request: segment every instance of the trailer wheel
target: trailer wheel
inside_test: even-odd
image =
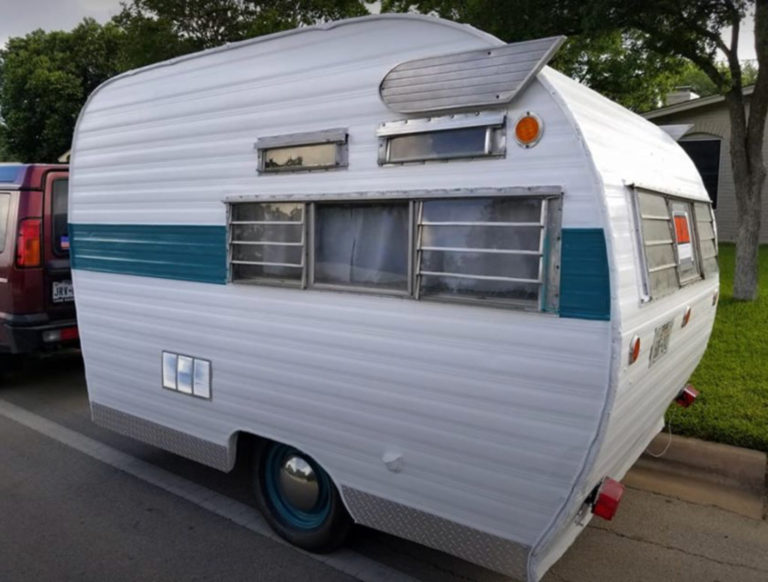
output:
[[[327,473],[309,456],[293,447],[275,442],[263,442],[256,450],[254,456],[254,487],[257,505],[273,530],[289,542],[308,551],[327,552],[334,550],[342,544],[351,526],[351,519],[341,501],[338,491]]]

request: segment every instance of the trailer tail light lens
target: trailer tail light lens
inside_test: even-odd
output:
[[[531,112],[526,112],[517,122],[515,126],[515,135],[516,139],[521,146],[528,148],[533,146],[541,139],[543,126],[540,118]]]
[[[692,385],[688,384],[682,389],[675,399],[676,404],[684,408],[686,408],[693,404],[699,395],[699,393]]]
[[[683,328],[687,326],[689,322],[691,314],[691,308],[692,307],[688,306],[685,309],[684,314],[682,319],[682,323],[681,327],[683,327]]]
[[[55,330],[50,330],[43,332],[43,341],[48,343],[77,340],[79,337],[78,327],[75,326],[71,327],[63,328]]]
[[[610,478],[606,477],[601,484],[592,507],[592,513],[602,518],[611,521],[617,510],[625,489],[624,485],[617,481]]]
[[[630,343],[629,358],[629,363],[630,365],[636,362],[639,356],[640,352],[640,340],[639,336],[634,336]]]
[[[18,231],[17,244],[16,263],[18,267],[39,267],[41,264],[41,219],[37,218],[28,218],[20,221]]]

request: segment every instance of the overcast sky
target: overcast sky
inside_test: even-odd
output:
[[[85,17],[91,17],[102,23],[120,11],[120,0],[0,0],[0,47],[12,36],[22,36],[38,28],[46,30],[68,30],[72,28]],[[754,21],[749,17],[742,25],[739,47],[739,56],[742,60],[755,58],[753,34]],[[724,34],[727,45],[730,43],[730,31]]]

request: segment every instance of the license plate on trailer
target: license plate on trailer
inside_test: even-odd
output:
[[[654,339],[650,354],[650,364],[654,363],[665,354],[667,353],[673,324],[673,319],[656,328],[654,334]]]
[[[55,303],[60,303],[74,300],[72,281],[60,281],[52,283],[52,301]]]

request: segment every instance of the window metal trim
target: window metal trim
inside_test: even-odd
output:
[[[348,168],[348,128],[333,128],[325,130],[310,132],[260,137],[254,144],[254,148],[257,152],[258,160],[257,170],[259,174],[272,174],[323,171]],[[331,165],[322,165],[302,167],[291,166],[287,167],[267,168],[265,153],[273,149],[321,145],[336,144],[335,164]]]
[[[299,194],[266,194],[229,196],[223,199],[223,203],[229,205],[244,202],[285,203],[294,203],[305,202],[314,203],[359,201],[416,200],[463,198],[514,197],[560,197],[563,193],[562,186],[548,185],[540,186],[516,186],[500,188],[491,188],[485,187],[473,188],[409,190],[364,191]]]

